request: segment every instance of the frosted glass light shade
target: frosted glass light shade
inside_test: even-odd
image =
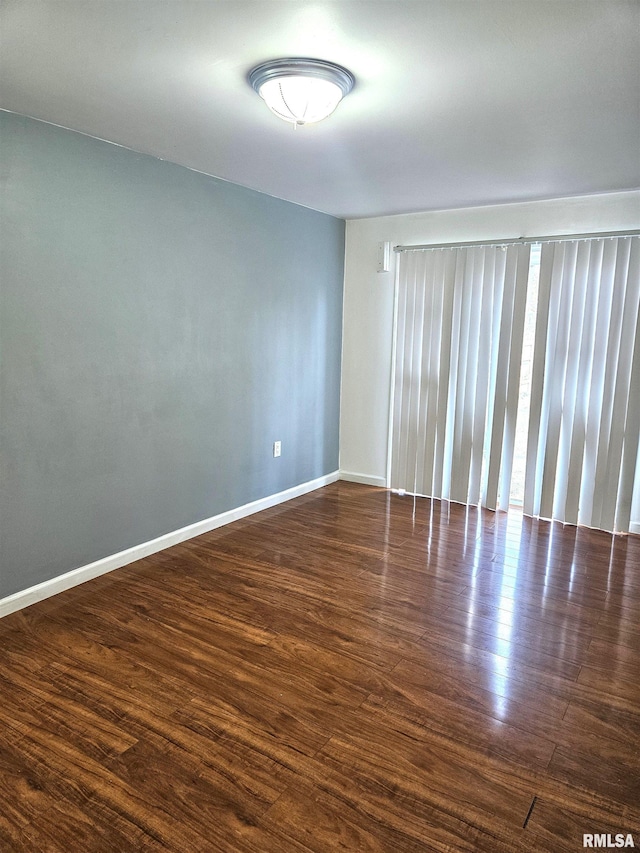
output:
[[[328,117],[335,109],[342,98],[342,92],[338,86],[326,80],[292,76],[267,81],[261,86],[259,93],[271,111],[284,120],[299,125],[316,122]]]
[[[351,90],[355,81],[350,72],[340,66],[319,60],[298,58],[277,60],[265,63],[253,69],[249,76],[249,81],[273,113],[284,120],[295,125],[301,125],[317,122],[329,116],[336,108],[341,99]]]

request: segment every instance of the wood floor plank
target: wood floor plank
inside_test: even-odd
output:
[[[405,853],[434,853],[443,848],[436,838],[431,843],[422,836],[417,840],[408,827],[400,828],[391,821],[379,819],[370,813],[362,814],[362,810],[346,798],[330,793],[322,788],[305,786],[287,792],[266,815],[264,823],[283,836],[284,845],[282,849],[290,849],[291,843],[304,844],[306,849],[319,853],[331,850],[358,851],[365,853],[394,853],[401,850]],[[446,841],[457,843],[459,839],[450,833]]]
[[[485,675],[497,676],[525,684],[529,686],[538,685],[554,696],[567,700],[574,694],[575,680],[580,671],[578,666],[564,664],[560,666],[546,658],[542,664],[534,655],[522,661],[510,655],[511,643],[500,643],[497,652],[482,648],[482,644],[475,644],[478,638],[472,631],[461,636],[457,630],[449,631],[451,624],[444,613],[444,618],[437,627],[427,632],[412,644],[402,657],[419,665],[431,661],[454,668],[456,672],[462,669],[473,669]]]
[[[399,730],[403,728],[403,721],[415,723],[425,728],[433,737],[456,738],[456,742],[466,745],[480,754],[500,756],[514,763],[529,768],[533,767],[546,768],[554,752],[555,744],[546,733],[536,734],[529,729],[534,728],[529,720],[520,720],[517,726],[506,723],[489,714],[467,708],[461,709],[457,702],[432,694],[418,697],[418,701],[411,701],[410,696],[402,695],[381,696],[373,694],[363,704],[362,708],[381,707]],[[555,726],[548,724],[551,735],[555,734]]]
[[[121,726],[105,719],[74,700],[52,691],[47,701],[36,708],[30,708],[26,705],[18,706],[12,703],[8,712],[4,703],[0,703],[0,723],[7,732],[11,731],[20,736],[38,729],[45,733],[54,733],[73,743],[78,748],[99,760],[125,751],[135,743],[136,739],[123,730]]]
[[[587,656],[588,638],[580,640],[575,644],[570,636],[565,643],[563,635],[554,642],[553,637],[521,631],[501,622],[488,623],[487,620],[477,620],[473,613],[466,624],[461,624],[456,617],[452,618],[449,612],[445,611],[437,622],[421,639],[426,646],[430,642],[442,640],[466,645],[495,658],[506,658],[511,664],[552,673],[570,680],[578,679],[581,663]]]
[[[38,814],[36,819],[25,827],[11,849],[13,853],[32,853],[36,851],[44,853],[68,853],[87,850],[93,853],[113,853],[117,851],[135,851],[139,853],[152,853],[153,839],[138,827],[128,821],[115,811],[94,800],[85,801],[81,807],[60,799]]]
[[[638,827],[619,821],[603,821],[584,814],[577,814],[569,808],[563,808],[539,798],[536,802],[531,818],[526,827],[526,836],[531,841],[532,849],[542,851],[551,850],[558,853],[575,853],[576,850],[583,849],[583,834],[611,834],[615,840],[616,833],[624,833],[626,839],[627,833],[638,833]]]
[[[635,701],[638,694],[638,679],[640,675],[640,669],[635,671],[628,667],[618,668],[613,662],[611,667],[607,670],[585,666],[581,668],[577,681],[582,685],[597,687],[600,691],[614,695],[618,697],[626,698],[630,701]]]
[[[590,750],[583,749],[579,750],[562,747],[557,748],[548,768],[549,775],[553,777],[589,791],[593,791],[613,800],[636,807],[640,801],[640,750],[631,751],[621,748],[618,741],[606,741],[600,740],[596,749]]]
[[[632,832],[640,845],[640,536],[621,537],[438,501],[400,497],[382,489],[342,481],[163,551],[0,620],[0,851],[10,853],[185,853],[356,853],[544,853],[581,850],[583,832]]]
[[[370,741],[335,738],[323,749],[330,772],[319,786],[336,799],[352,804],[372,817],[377,824],[408,836],[415,842],[460,849],[504,851],[518,849],[511,844],[516,817],[525,806],[529,792],[520,791],[500,803],[499,814],[488,814],[475,802],[466,801],[470,780],[463,780],[454,769],[453,776],[464,783],[461,792],[452,784],[451,789],[439,773],[432,781],[427,766],[437,767],[438,756],[427,750],[422,757],[423,766],[417,766],[404,755],[396,759],[391,749],[382,749]],[[390,760],[395,769],[390,777],[388,770]],[[474,765],[467,768],[473,773]],[[505,823],[504,813],[509,816]]]
[[[537,687],[530,688],[497,672],[483,672],[468,668],[455,671],[448,667],[429,667],[404,660],[392,672],[393,684],[396,691],[412,695],[433,693],[507,722],[535,717],[561,719],[568,706],[568,701],[547,696],[543,707],[535,702]],[[472,672],[472,680],[467,679]]]
[[[602,740],[617,740],[625,744],[627,749],[633,750],[640,741],[640,708],[634,707],[623,708],[606,700],[594,690],[593,692],[585,691],[575,691],[562,722],[582,739],[586,732],[596,745]]]
[[[281,793],[276,785],[270,784],[266,773],[260,778],[249,772],[244,775],[229,773],[228,768],[220,763],[219,754],[215,749],[202,760],[201,756],[188,753],[170,744],[161,749],[147,742],[140,741],[125,753],[109,760],[107,764],[110,772],[126,783],[130,790],[135,790],[138,797],[150,803],[152,809],[171,816],[184,832],[184,845],[192,843],[198,849],[225,849],[226,839],[247,825],[252,826]]]
[[[0,837],[3,841],[3,848],[12,849],[13,839],[18,839],[23,829],[30,821],[54,802],[54,797],[47,785],[48,777],[45,766],[27,761],[20,749],[20,736],[4,728],[0,734],[0,801],[3,807],[0,811]]]
[[[252,747],[284,767],[290,767],[297,772],[304,772],[306,758],[313,757],[328,739],[328,734],[319,726],[315,728],[303,720],[295,708],[290,708],[284,703],[276,703],[239,686],[235,691],[230,687],[223,697],[194,698],[186,708],[176,712],[175,719],[182,727],[198,733],[208,740],[225,739]]]

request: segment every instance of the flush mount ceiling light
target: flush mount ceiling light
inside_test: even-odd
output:
[[[342,98],[351,91],[355,82],[354,76],[346,69],[334,63],[308,58],[285,58],[263,63],[254,68],[249,75],[249,81],[253,88],[264,100],[271,111],[280,118],[297,126],[320,121],[330,115],[335,109]]]

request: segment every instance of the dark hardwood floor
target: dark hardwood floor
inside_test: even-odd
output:
[[[0,850],[4,853],[148,853],[152,851],[246,853],[486,851],[582,851],[584,833],[630,833],[640,847],[640,536],[621,537],[424,500],[414,502],[368,486],[337,483],[116,571],[0,620]]]

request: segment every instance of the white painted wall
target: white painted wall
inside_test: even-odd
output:
[[[394,272],[377,273],[377,246],[380,241],[390,241],[394,244],[415,244],[482,240],[632,229],[640,228],[640,190],[617,193],[355,220],[347,221],[344,304],[340,442],[340,470],[343,477],[384,486],[386,475],[394,289]],[[636,480],[633,517],[636,532],[640,532],[640,476]]]

